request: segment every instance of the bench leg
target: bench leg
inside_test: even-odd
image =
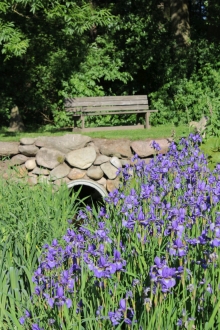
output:
[[[136,115],[136,125],[139,125],[141,123],[139,122],[142,115],[139,113]]]
[[[145,128],[148,129],[150,128],[149,121],[150,114],[148,111],[145,115]]]
[[[76,128],[77,128],[77,117],[75,115],[73,118],[73,127]]]
[[[82,131],[85,127],[85,117],[83,116],[81,116],[81,125]]]

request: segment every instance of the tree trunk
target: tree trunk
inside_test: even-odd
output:
[[[175,37],[178,46],[188,46],[190,43],[190,32],[189,15],[188,4],[188,0],[170,0],[170,7],[171,21],[172,31]]]

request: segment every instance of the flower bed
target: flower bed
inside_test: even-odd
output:
[[[110,193],[106,200],[106,206],[97,212],[88,207],[78,213],[78,218],[85,223],[76,229],[72,224],[62,239],[54,239],[50,245],[46,244],[37,269],[34,274],[35,291],[20,319],[24,329],[129,329],[218,329],[220,325],[219,301],[220,277],[219,257],[220,235],[220,165],[213,171],[208,170],[205,156],[200,152],[199,145],[201,139],[199,135],[191,135],[186,139],[182,139],[178,145],[172,143],[166,156],[158,155],[148,164],[136,158],[135,166],[126,165],[121,171],[123,175],[123,182],[120,188]],[[159,147],[155,142],[154,147],[159,152]]]

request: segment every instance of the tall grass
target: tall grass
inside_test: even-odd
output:
[[[30,187],[21,182],[0,180],[0,282],[0,329],[19,329],[21,326],[18,320],[15,316],[27,305],[28,298],[33,294],[33,287],[32,277],[34,269],[37,267],[39,257],[41,253],[43,244],[55,236],[60,237],[68,227],[67,218],[73,218],[76,212],[78,203],[77,198],[77,194],[69,194],[68,188],[64,185],[54,192],[52,186],[43,184],[34,187]]]

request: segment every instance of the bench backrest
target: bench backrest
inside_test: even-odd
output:
[[[83,97],[69,98],[65,99],[65,104],[64,102],[65,109],[66,111],[70,111],[70,112],[78,110],[83,108],[83,110],[88,111],[94,111],[97,107],[97,111],[100,111],[100,109],[112,109],[112,107],[117,107],[118,110],[123,110],[123,108],[128,109],[128,105],[134,108],[136,105],[137,107],[141,105],[141,108],[146,109],[148,109],[148,100],[147,95],[134,95],[130,96],[114,96],[92,97]]]

